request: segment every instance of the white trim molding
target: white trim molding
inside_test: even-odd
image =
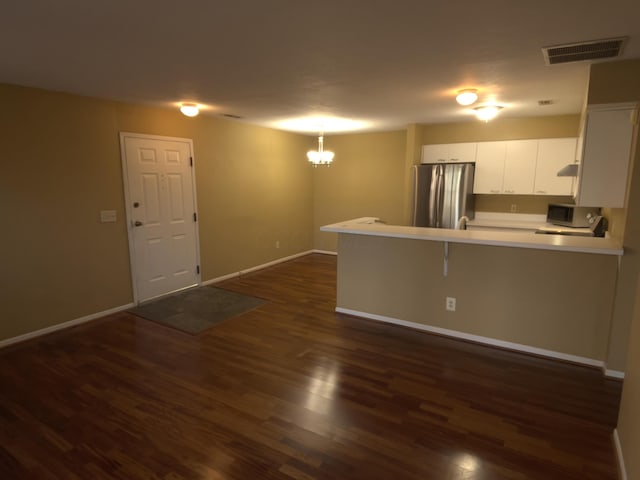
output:
[[[0,340],[0,348],[6,347],[10,345],[18,343],[57,331],[69,328],[78,325],[135,307],[137,303],[131,303],[85,316],[21,335],[2,340]],[[200,283],[199,285],[208,285],[256,271],[314,253],[333,254],[336,253],[316,250],[310,250],[285,257],[260,265],[209,280]]]
[[[280,258],[266,263],[243,270],[235,272],[201,282],[200,285],[205,286],[217,283],[260,270],[304,256],[314,253],[321,253],[314,250],[310,250],[303,252],[285,257]]]
[[[14,337],[2,340],[0,340],[0,348],[6,347],[18,343],[38,337],[85,323],[116,313],[135,307],[136,303],[130,303],[125,305],[124,305],[99,312],[61,323]]]
[[[315,249],[311,251],[313,252],[311,253],[315,253],[327,255],[332,255],[337,256],[338,254],[338,253],[334,251],[330,251],[324,250]]]
[[[364,318],[403,326],[433,333],[445,336],[497,347],[520,352],[528,353],[540,356],[567,361],[573,363],[595,367],[603,368],[605,362],[585,357],[577,356],[531,346],[466,333],[398,319],[339,307],[334,310],[337,312]]]
[[[627,480],[626,468],[622,451],[622,448],[619,437],[618,430],[614,428],[613,435],[614,449],[615,449],[617,461],[619,476],[620,480]]]
[[[621,371],[608,369],[604,363],[603,368],[603,372],[605,376],[609,378],[616,379],[624,380],[625,376],[625,372]]]

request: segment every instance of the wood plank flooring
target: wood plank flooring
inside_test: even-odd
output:
[[[267,304],[194,337],[125,313],[0,350],[0,479],[128,480],[327,479],[474,479],[616,479],[616,468],[611,436],[616,420],[621,383],[604,379],[600,371],[440,337],[408,329],[334,313],[336,260],[333,256],[311,255],[224,283],[221,287],[269,299]]]

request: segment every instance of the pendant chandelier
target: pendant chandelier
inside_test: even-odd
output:
[[[325,165],[329,166],[332,162],[335,154],[331,151],[325,150],[323,148],[323,133],[320,133],[318,140],[318,150],[316,151],[310,150],[312,151],[307,152],[307,156],[310,163],[315,167],[319,165]]]

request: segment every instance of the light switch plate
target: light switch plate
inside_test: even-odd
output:
[[[101,223],[112,223],[117,221],[117,217],[116,212],[115,210],[103,210],[101,211],[100,212],[100,219]]]

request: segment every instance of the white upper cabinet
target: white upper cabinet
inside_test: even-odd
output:
[[[476,167],[474,178],[474,193],[481,194],[511,194],[515,195],[532,194],[533,192],[537,150],[537,140],[518,140],[512,141],[481,142],[477,144]]]
[[[503,193],[508,194],[529,195],[533,193],[538,145],[538,140],[518,140],[505,142],[506,146],[505,167],[503,185]]]
[[[506,148],[506,142],[499,141],[495,142],[480,142],[477,147],[476,162],[476,166],[474,176],[474,187],[473,192],[479,194],[501,194],[502,192],[505,168]]]
[[[573,177],[561,177],[557,176],[557,172],[567,165],[575,162],[577,138],[558,138],[556,139],[540,139],[538,142],[538,152],[535,173],[535,178],[534,193],[538,195],[572,195]]]
[[[457,162],[476,162],[473,193],[482,194],[539,195],[571,196],[574,182],[573,177],[558,177],[557,172],[566,165],[575,162],[577,138],[558,138],[556,139],[539,139],[450,144],[424,145],[422,149],[422,163]]]
[[[421,163],[425,164],[430,163],[453,162],[474,162],[476,158],[476,143],[457,143],[453,144],[445,144],[423,145],[422,150],[422,158]]]
[[[590,108],[587,113],[582,148],[582,156],[576,196],[576,204],[584,206],[590,206],[616,208],[624,207],[625,203],[627,182],[632,146],[633,132],[637,114],[635,105],[605,105]]]

